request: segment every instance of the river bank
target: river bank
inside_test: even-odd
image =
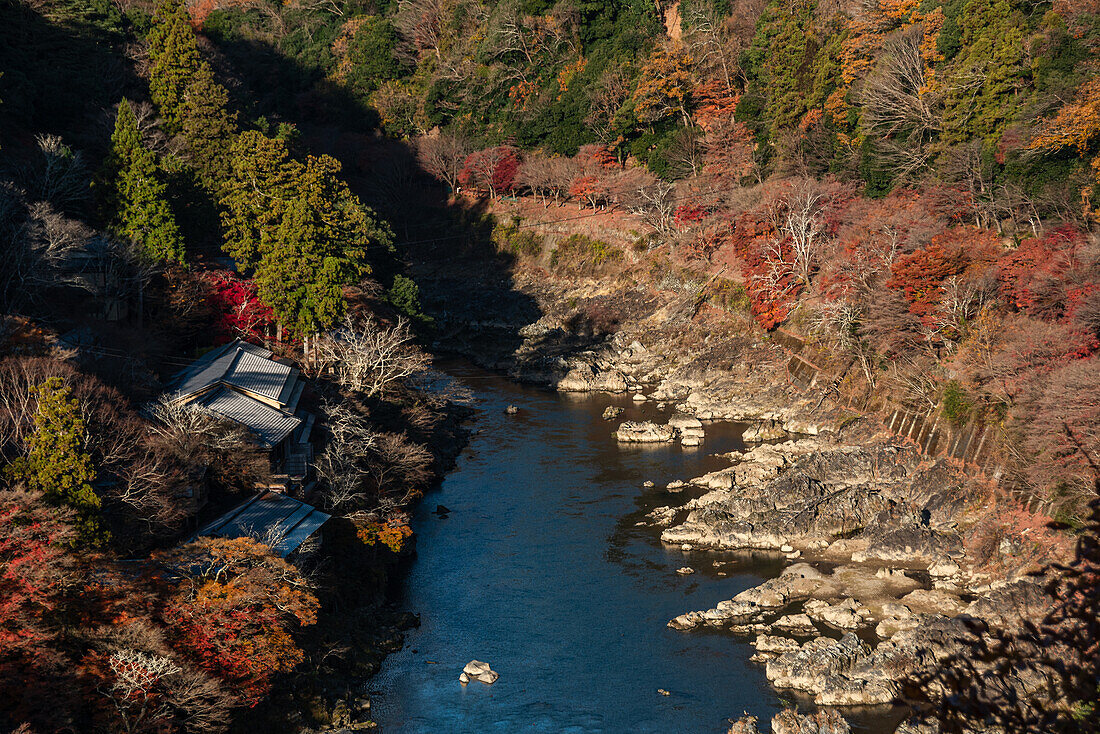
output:
[[[747,436],[762,443],[724,455],[725,467],[706,473],[672,478],[670,493],[697,490],[688,501],[655,508],[646,522],[661,526],[663,543],[686,552],[763,550],[777,553],[788,566],[781,576],[701,609],[686,604],[667,623],[687,635],[723,628],[752,640],[769,682],[813,705],[850,707],[906,702],[905,685],[964,649],[973,621],[1010,632],[1041,616],[1046,604],[1036,570],[1065,557],[1069,541],[1041,525],[1008,530],[991,515],[994,482],[951,461],[922,456],[918,448],[888,433],[877,415],[864,415],[797,386],[785,375],[786,356],[782,349],[731,316],[702,308],[689,295],[590,279],[556,280],[540,269],[517,267],[505,289],[480,280],[459,306],[448,298],[450,278],[421,279],[445,337],[436,346],[462,353],[517,380],[569,393],[625,395],[631,404],[656,411],[647,424],[622,426],[623,416],[610,422],[636,439],[689,444],[715,420],[747,423]]]

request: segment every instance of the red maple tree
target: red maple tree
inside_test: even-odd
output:
[[[508,146],[499,146],[475,152],[467,157],[457,178],[461,185],[482,192],[487,192],[490,197],[495,197],[505,192],[513,190],[520,163],[516,149]]]
[[[255,339],[263,339],[265,330],[274,324],[274,315],[270,308],[260,301],[254,280],[243,278],[230,270],[210,270],[200,276],[211,287],[209,299],[215,313],[215,328],[219,343],[239,337]]]

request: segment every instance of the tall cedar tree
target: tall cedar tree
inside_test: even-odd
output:
[[[230,166],[228,158],[225,154],[226,147],[237,133],[237,114],[229,110],[227,90],[215,81],[213,72],[209,64],[202,62],[185,90],[181,118],[181,130],[191,154],[191,161],[207,191],[217,193],[229,175]]]
[[[143,256],[151,262],[183,262],[185,255],[185,248],[174,216],[168,202],[166,185],[162,180],[155,156],[142,142],[130,101],[124,99],[119,105],[112,141],[112,148],[105,165],[105,177],[110,188],[109,203],[112,225],[116,232],[139,244]]]
[[[260,300],[272,310],[279,323],[302,335],[329,328],[344,312],[343,287],[352,285],[371,271],[366,258],[371,246],[391,247],[393,239],[387,227],[381,225],[339,177],[340,163],[329,156],[309,157],[304,164],[291,158],[284,142],[251,130],[239,136],[230,153],[232,171],[222,199],[227,252],[241,264],[253,270]]]
[[[99,515],[102,502],[91,485],[96,476],[91,457],[84,449],[87,437],[79,403],[60,377],[51,377],[36,389],[37,407],[35,418],[35,431],[28,441],[28,454],[12,462],[5,470],[11,478],[23,481],[31,490],[40,492],[53,502],[72,508],[76,512],[75,525],[81,542],[90,545],[100,545],[108,540],[108,533],[100,526]]]
[[[164,118],[167,129],[174,134],[182,132],[186,91],[203,63],[184,0],[159,0],[154,11],[152,27],[147,37],[147,41],[150,63],[150,95]]]

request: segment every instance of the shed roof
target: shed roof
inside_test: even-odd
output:
[[[243,393],[221,386],[200,400],[199,404],[211,411],[248,427],[258,438],[263,445],[269,448],[276,446],[301,424],[301,418],[287,414]]]
[[[256,495],[200,529],[195,536],[240,537],[255,537],[272,544],[272,550],[283,558],[301,546],[303,542],[326,522],[331,516],[282,493],[268,491]]]

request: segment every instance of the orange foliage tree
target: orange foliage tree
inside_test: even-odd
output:
[[[385,546],[395,553],[401,553],[414,533],[405,518],[397,518],[384,522],[370,520],[357,527],[357,535],[364,544],[372,547],[381,544]]]
[[[319,605],[294,566],[275,556],[267,546],[250,538],[225,539],[203,538],[156,555],[156,562],[166,570],[159,582],[176,588],[169,593],[161,615],[170,632],[171,642],[179,654],[191,658],[197,665],[231,685],[244,703],[254,705],[269,691],[273,674],[289,671],[304,658],[293,638],[294,630],[314,623]]]
[[[1065,148],[1075,148],[1081,155],[1085,154],[1100,133],[1100,78],[1094,77],[1085,82],[1079,87],[1073,100],[1064,105],[1055,116],[1044,123],[1039,133],[1032,141],[1031,149],[1059,150]],[[1087,190],[1082,192],[1086,214],[1100,219],[1100,209],[1094,208],[1091,202],[1095,192]],[[1100,156],[1096,156],[1091,163],[1097,182],[1091,187],[1093,191],[1100,182]]]
[[[658,46],[643,65],[638,83],[634,93],[635,110],[639,120],[648,123],[656,122],[678,112],[686,124],[691,124],[687,108],[692,92],[692,57],[681,43],[673,41]]]

